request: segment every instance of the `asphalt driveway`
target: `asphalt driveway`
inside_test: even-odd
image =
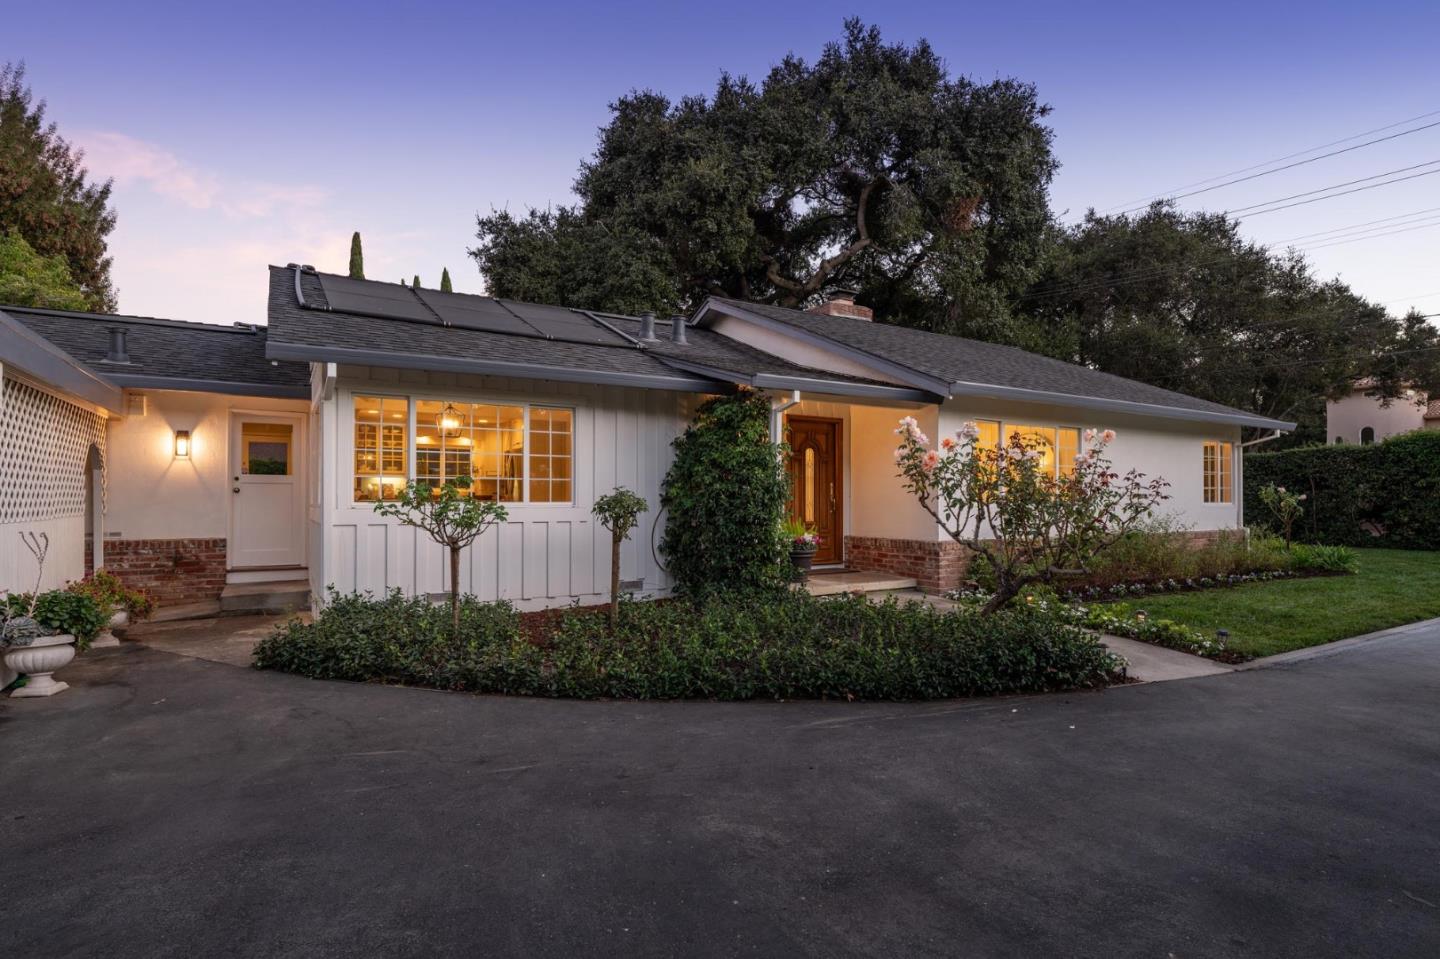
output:
[[[1440,953],[1440,629],[1432,628],[1283,667],[1076,695],[926,704],[653,704],[534,701],[310,681],[136,647],[92,653],[63,673],[73,689],[53,700],[0,702],[0,954],[36,956],[852,956],[1434,956]]]

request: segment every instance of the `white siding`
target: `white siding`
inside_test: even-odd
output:
[[[334,396],[321,404],[321,436],[324,479],[319,511],[324,528],[323,575],[311,577],[318,593],[331,584],[341,592],[383,592],[398,588],[409,594],[438,594],[448,589],[448,559],[443,548],[418,531],[376,514],[371,504],[352,502],[354,394],[410,395],[412,422],[416,398],[533,403],[566,406],[575,410],[574,441],[575,501],[570,505],[508,504],[509,520],[484,534],[462,557],[461,588],[483,599],[510,599],[523,609],[601,602],[609,596],[610,537],[589,512],[596,497],[623,485],[645,498],[650,508],[622,548],[621,580],[644,580],[643,597],[667,594],[672,583],[653,555],[652,542],[658,543],[660,485],[672,459],[671,443],[687,424],[694,398],[689,394],[490,377],[341,366]],[[413,429],[408,436],[413,477]]]

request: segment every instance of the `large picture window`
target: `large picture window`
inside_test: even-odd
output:
[[[979,430],[978,444],[981,448],[998,448],[1002,434],[1008,439],[1017,434],[1034,444],[1042,452],[1042,465],[1054,476],[1065,475],[1073,471],[1080,444],[1080,432],[1078,428],[1046,426],[988,420],[980,420],[975,422]]]
[[[355,400],[355,500],[366,501],[394,498],[407,479],[408,459],[413,450],[414,479],[437,486],[464,477],[470,480],[471,496],[504,503],[573,503],[573,464],[574,412],[569,409],[522,403],[480,403],[456,400],[414,398],[413,444],[407,442],[411,399],[356,395]]]
[[[374,501],[396,498],[408,480],[408,442],[409,406],[407,398],[356,395],[354,399],[355,428],[354,439],[354,496],[356,501]]]
[[[1231,442],[1215,441],[1206,441],[1203,446],[1203,498],[1205,503],[1216,503],[1227,504],[1233,502],[1232,477],[1233,446]]]

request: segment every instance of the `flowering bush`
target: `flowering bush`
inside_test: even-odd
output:
[[[1116,436],[1113,430],[1085,430],[1081,453],[1057,470],[1047,463],[1041,441],[1015,431],[995,449],[979,445],[979,427],[969,422],[935,449],[912,416],[901,419],[895,459],[901,480],[952,539],[983,557],[994,574],[995,592],[983,611],[990,614],[1007,604],[1027,585],[1085,573],[1095,557],[1139,525],[1167,495],[1168,482],[1132,470],[1121,476],[1103,453]]]
[[[1302,504],[1307,494],[1297,494],[1289,491],[1283,486],[1278,486],[1272,483],[1261,488],[1258,495],[1261,503],[1270,513],[1277,525],[1288,549],[1291,545],[1294,525],[1303,513],[1304,508]]]
[[[1189,626],[1163,618],[1151,618],[1143,611],[1133,611],[1124,604],[1117,603],[1102,606],[1073,608],[1077,621],[1086,627],[1104,633],[1138,640],[1192,654],[1214,658],[1229,658],[1223,639],[1219,636],[1211,637]]]

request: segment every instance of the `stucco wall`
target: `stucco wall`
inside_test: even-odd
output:
[[[1366,396],[1363,391],[1357,391],[1341,399],[1327,403],[1326,442],[1332,444],[1341,441],[1352,444],[1361,443],[1361,431],[1366,427],[1374,428],[1376,442],[1390,436],[1422,428],[1426,425],[1424,420],[1425,404],[1423,394],[1409,401],[1403,398],[1396,398],[1388,408],[1382,407],[1379,399]]]
[[[1059,406],[963,398],[950,401],[941,407],[941,435],[954,433],[967,420],[986,419],[1045,426],[1114,429],[1118,436],[1107,452],[1120,474],[1135,468],[1148,477],[1162,477],[1170,482],[1169,497],[1160,510],[1195,530],[1233,529],[1240,525],[1240,504],[1243,500],[1239,427],[1172,420],[1161,420],[1108,413],[1090,412]],[[1203,443],[1209,439],[1235,443],[1232,503],[1205,503],[1203,495]]]
[[[666,595],[672,583],[653,555],[652,542],[658,542],[660,485],[672,459],[671,441],[683,430],[698,398],[687,394],[501,378],[341,366],[333,397],[324,402],[321,429],[323,448],[323,572],[311,580],[319,588],[332,585],[342,592],[381,592],[397,587],[410,594],[440,593],[447,589],[448,563],[444,550],[422,533],[376,514],[371,503],[353,503],[354,395],[409,395],[412,425],[416,398],[466,402],[528,402],[574,409],[575,493],[572,504],[507,504],[509,520],[486,534],[463,555],[460,588],[484,599],[507,598],[523,609],[598,602],[609,597],[610,537],[589,512],[596,497],[623,485],[645,498],[650,508],[621,550],[621,580],[644,580],[640,596]],[[413,429],[408,451],[412,476],[414,468]]]
[[[132,413],[110,422],[108,437],[110,456],[105,525],[107,538],[133,540],[197,539],[226,538],[229,533],[231,486],[229,471],[229,421],[231,411],[274,412],[306,412],[309,402],[179,391],[143,391],[147,408],[144,416]],[[190,430],[191,452],[187,459],[174,456],[174,431]]]

